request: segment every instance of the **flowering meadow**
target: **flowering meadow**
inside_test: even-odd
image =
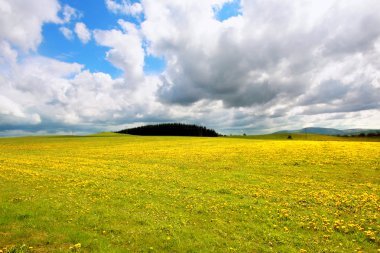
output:
[[[185,137],[145,137],[111,134],[78,137],[72,136],[0,138],[0,252],[350,252],[380,252],[380,142],[350,141],[285,140],[264,140],[223,137],[213,138]]]

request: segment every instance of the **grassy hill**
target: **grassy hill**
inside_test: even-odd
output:
[[[346,129],[342,130],[331,128],[311,127],[307,127],[309,128],[305,128],[296,130],[284,130],[276,132],[273,134],[285,133],[292,134],[296,133],[303,134],[301,133],[308,134],[331,135],[332,136],[343,136],[347,135],[350,136],[354,136],[362,134],[366,135],[371,134],[380,133],[380,129]]]
[[[96,135],[79,137],[65,136],[6,138],[0,138],[0,249],[4,252],[288,252],[376,252],[380,244],[380,232],[379,205],[380,201],[379,142],[323,141],[283,140],[276,134],[277,140],[230,138],[166,137],[148,137],[102,133]]]
[[[240,138],[244,139],[263,140],[288,140],[288,136],[290,136],[293,138],[290,140],[299,140],[322,141],[357,141],[361,142],[372,141],[380,141],[380,137],[342,137],[326,135],[315,134],[293,133],[274,133],[276,134],[256,135],[252,135],[244,136],[238,135],[234,136],[230,136],[227,138]]]

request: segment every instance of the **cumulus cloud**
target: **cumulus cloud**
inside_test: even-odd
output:
[[[43,116],[47,116],[52,111],[40,109],[45,108],[49,101],[54,99],[65,100],[66,98],[65,93],[70,86],[68,78],[81,70],[82,66],[78,64],[70,64],[61,62],[47,58],[41,57],[32,57],[24,60],[10,71],[1,75],[8,81],[0,84],[0,94],[8,98],[9,100],[6,104],[10,105],[14,108],[19,108],[14,113],[3,109],[7,108],[3,103],[0,107],[3,114],[24,118],[40,118]],[[5,118],[2,119],[2,124],[8,124],[11,122],[4,122]],[[11,105],[10,100],[17,104],[17,106]],[[49,117],[54,117],[54,115],[49,115]]]
[[[5,41],[19,48],[24,51],[35,50],[42,40],[41,33],[43,24],[47,22],[59,23],[61,19],[56,15],[60,8],[60,6],[57,0],[40,0],[37,5],[34,1],[12,0],[2,0],[0,3],[0,41]]]
[[[90,32],[85,24],[81,22],[77,22],[75,26],[74,30],[76,34],[82,43],[84,44],[88,43],[91,39],[91,32]]]
[[[73,20],[81,17],[81,13],[79,11],[68,5],[65,5],[63,8],[62,12],[63,18],[62,22],[64,23],[68,23]]]
[[[379,50],[380,20],[375,10],[380,7],[380,2],[369,0],[365,3],[353,1],[322,1],[314,2],[284,1],[241,1],[241,15],[230,18],[222,22],[215,20],[213,13],[213,1],[202,2],[152,1],[142,1],[146,19],[142,24],[142,30],[149,43],[149,52],[167,60],[167,68],[161,77],[163,84],[158,91],[159,98],[163,103],[188,106],[202,100],[221,101],[226,108],[247,108],[264,111],[268,116],[285,117],[294,113],[314,114],[368,110],[379,108],[379,75]]]
[[[0,66],[3,66],[3,68],[8,68],[15,64],[17,60],[18,55],[17,51],[13,49],[9,43],[5,41],[0,41]]]
[[[71,40],[73,39],[73,33],[69,28],[65,27],[60,27],[59,29],[62,34],[63,34],[66,39]]]
[[[114,0],[105,0],[105,2],[107,9],[114,13],[119,13],[127,15],[136,16],[137,16],[142,13],[143,9],[141,4],[137,2],[133,3],[131,3],[128,1],[123,0],[119,2]]]
[[[303,1],[241,0],[240,14],[221,21],[216,19],[216,14],[229,0],[179,1],[169,0],[144,0],[139,3],[125,1],[105,0],[106,8],[115,13],[136,16],[144,13],[144,20],[137,24],[121,20],[110,29],[95,29],[92,35],[84,23],[76,23],[74,31],[84,45],[93,35],[97,45],[108,48],[105,57],[112,64],[123,71],[123,75],[116,78],[101,72],[92,73],[83,65],[59,61],[36,55],[27,55],[20,58],[22,52],[36,49],[41,41],[41,30],[44,23],[51,22],[63,25],[60,30],[69,40],[74,33],[61,23],[76,19],[77,12],[67,7],[62,7],[54,0],[46,0],[47,7],[30,6],[26,8],[19,0],[11,1],[2,0],[0,6],[0,131],[44,131],[72,129],[79,132],[91,129],[115,130],[125,126],[146,123],[172,121],[202,124],[215,128],[224,133],[254,133],[309,126],[350,127],[375,127],[379,125],[380,95],[380,19],[376,12],[380,7],[378,0],[350,1]],[[148,55],[166,60],[166,68],[161,74],[147,75],[144,71],[145,59]],[[35,22],[24,22],[21,17],[26,16]],[[60,12],[63,18],[59,19],[56,14]],[[13,30],[4,27],[18,28]]]
[[[142,39],[136,27],[133,23],[127,22],[123,20],[119,20],[118,23],[122,29],[104,30],[94,30],[94,37],[97,43],[103,46],[111,48],[107,53],[107,60],[117,67],[125,72],[125,77],[131,85],[136,85],[143,81],[144,77],[143,66],[144,68],[144,59],[145,53],[142,44]]]
[[[37,124],[41,122],[40,116],[39,115],[35,113],[31,113],[29,114],[25,112],[23,108],[20,107],[20,105],[8,98],[4,96],[0,95],[0,122],[3,124],[18,124],[22,123],[33,124]]]
[[[83,68],[83,66],[75,63],[67,63],[43,57],[28,57],[6,74],[7,82],[0,82],[1,101],[0,106],[0,130],[28,129],[33,131],[57,129],[74,129],[83,131],[100,127],[107,128],[130,121],[138,117],[142,119],[156,107],[154,99],[155,86],[151,85],[158,81],[153,77],[148,78],[136,88],[132,90],[127,87],[123,78],[113,78],[108,74],[100,72],[93,73]],[[6,75],[0,75],[1,79]]]

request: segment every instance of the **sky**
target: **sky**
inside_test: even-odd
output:
[[[224,134],[258,134],[305,127],[360,128],[380,128],[380,4],[379,0],[185,0],[95,0],[0,0],[0,136],[59,134],[81,134],[116,130],[153,123],[176,122],[204,125]]]

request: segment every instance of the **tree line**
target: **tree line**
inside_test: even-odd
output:
[[[146,136],[195,136],[212,137],[216,137],[220,135],[214,130],[207,128],[203,126],[184,124],[178,123],[165,123],[163,124],[149,125],[132,128],[122,130],[117,132],[123,134],[139,135]]]
[[[380,137],[380,132],[370,132],[368,133],[362,133],[351,135],[336,135],[339,137]]]

